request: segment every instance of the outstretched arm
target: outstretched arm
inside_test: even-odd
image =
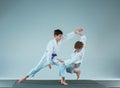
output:
[[[84,30],[82,28],[78,28],[80,29],[77,29],[74,31],[70,33],[69,33],[63,37],[62,41],[68,40],[73,38],[75,35],[76,34],[80,35],[79,34]]]
[[[79,35],[81,36],[80,41],[83,42],[84,46],[86,46],[86,41],[87,39],[85,35],[81,35],[83,36]]]
[[[64,60],[57,58],[58,61],[62,63],[64,63]]]
[[[85,51],[85,48],[84,47],[86,47],[86,41],[87,39],[85,35],[81,33],[79,34],[80,36],[80,41],[85,45],[83,46],[84,50],[83,48],[82,52],[80,52],[81,61],[80,62],[82,63]]]
[[[83,42],[84,46],[86,45],[86,41],[87,39],[85,35],[81,32],[77,33],[80,35],[80,40],[79,41]]]

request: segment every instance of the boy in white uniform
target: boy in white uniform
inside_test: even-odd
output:
[[[33,77],[37,72],[44,68],[48,66],[51,70],[51,64],[57,65],[59,69],[59,74],[62,79],[61,80],[61,84],[66,85],[68,84],[65,82],[65,77],[66,69],[64,63],[63,64],[60,60],[59,62],[60,59],[58,55],[59,53],[58,54],[59,46],[60,46],[62,41],[64,40],[71,39],[75,34],[79,34],[81,31],[81,29],[75,30],[75,31],[70,33],[64,38],[62,38],[63,32],[60,30],[58,29],[54,31],[54,39],[49,41],[49,42],[46,48],[45,52],[42,57],[40,61],[37,66],[30,71],[26,76],[19,80],[18,79],[18,83],[21,83],[29,77]]]
[[[76,70],[76,68],[79,68],[81,63],[82,63],[85,51],[86,41],[86,36],[80,33],[79,36],[80,34],[80,41],[78,41],[75,43],[73,53],[71,55],[71,59],[65,60],[64,62],[66,66],[66,71],[69,73],[75,73],[77,76],[77,81],[79,79],[80,75],[80,70]]]

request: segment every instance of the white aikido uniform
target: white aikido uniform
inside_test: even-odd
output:
[[[74,51],[76,50],[74,49],[72,54],[71,55],[71,59],[68,59],[64,61],[64,62],[66,66],[66,71],[69,73],[73,73],[74,71],[74,64],[76,64],[78,69],[78,66],[79,68],[81,63],[82,63],[85,51],[86,41],[86,36],[84,35],[82,36],[81,36],[79,41],[83,42],[83,44],[84,44],[82,49],[78,52]]]
[[[36,73],[47,66],[49,65],[47,64],[50,64],[58,66],[59,70],[59,76],[61,77],[65,77],[66,71],[66,69],[64,63],[59,62],[56,58],[59,58],[59,48],[62,42],[66,40],[71,39],[75,34],[76,33],[72,32],[70,33],[65,36],[57,43],[55,39],[50,40],[42,57],[36,67],[31,70],[28,74],[29,77],[33,77]]]

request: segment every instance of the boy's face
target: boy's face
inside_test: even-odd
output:
[[[60,35],[55,35],[55,39],[58,41],[60,41],[62,38],[62,34],[58,34]]]
[[[76,52],[78,52],[82,49],[77,48],[79,49],[76,49]]]

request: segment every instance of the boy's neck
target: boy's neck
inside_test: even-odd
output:
[[[55,39],[57,44],[58,44],[59,40]]]

